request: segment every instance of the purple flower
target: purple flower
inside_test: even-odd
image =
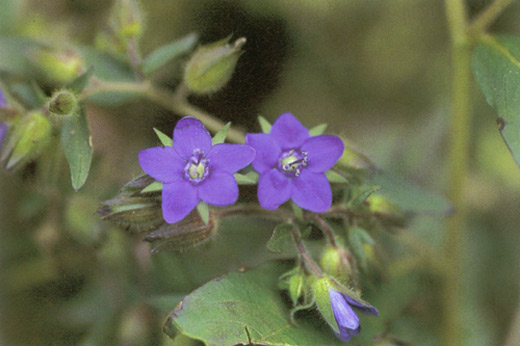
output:
[[[337,325],[339,329],[339,333],[335,333],[340,339],[346,342],[349,341],[352,336],[358,335],[361,331],[361,327],[359,323],[359,318],[352,307],[362,312],[378,316],[379,314],[377,309],[369,305],[366,305],[354,299],[348,295],[337,291],[329,287],[329,295],[332,308]]]
[[[8,124],[4,122],[0,122],[0,149],[1,149],[4,139],[7,133],[8,128]],[[1,90],[0,91],[0,108],[5,108],[7,105],[5,98]]]
[[[284,113],[275,121],[269,134],[246,134],[246,143],[252,146],[256,151],[257,155],[252,164],[254,168],[260,175],[258,186],[258,196],[260,205],[266,209],[275,209],[291,198],[296,204],[305,209],[316,212],[325,212],[332,204],[332,194],[330,185],[324,173],[334,165],[344,152],[344,144],[339,137],[327,135],[310,136],[308,131],[291,113]]]
[[[255,150],[248,145],[238,144],[220,144],[212,145],[212,140],[209,133],[200,121],[192,117],[184,117],[176,125],[173,135],[173,146],[155,147],[143,150],[139,154],[139,162],[144,171],[158,181],[163,183],[162,198],[163,217],[169,223],[174,223],[181,220],[192,211],[201,200],[209,204],[220,206],[233,204],[238,199],[238,186],[232,174],[248,165],[255,158]]]

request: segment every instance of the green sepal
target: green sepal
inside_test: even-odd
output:
[[[231,122],[229,122],[224,126],[216,133],[212,139],[212,145],[221,144],[219,143],[224,143],[228,131],[231,125]]]
[[[330,183],[338,183],[343,184],[348,183],[348,180],[340,174],[334,171],[330,170],[328,171],[326,171],[325,174]]]
[[[361,187],[348,203],[348,206],[353,209],[357,208],[358,207],[365,201],[375,192],[381,189],[381,187],[379,186],[363,186],[365,187]]]
[[[318,125],[310,129],[309,132],[310,136],[315,136],[320,135],[324,133],[328,125],[329,124],[324,123],[319,125]]]
[[[260,125],[262,132],[266,133],[270,133],[272,126],[268,120],[267,120],[262,116],[258,116],[258,121]]]
[[[163,183],[156,181],[154,181],[143,189],[142,188],[141,193],[146,193],[162,191],[163,187]]]
[[[208,204],[202,201],[200,201],[197,205],[197,207],[196,208],[200,216],[204,223],[204,224],[208,225],[209,221],[209,208]]]
[[[83,91],[89,83],[90,79],[94,72],[94,68],[92,65],[87,71],[78,77],[69,84],[67,88],[71,90],[73,92],[77,94]]]
[[[173,146],[173,140],[168,136],[159,130],[155,128],[153,128],[160,141],[163,146]]]
[[[259,175],[256,171],[251,171],[245,174],[238,173],[234,173],[234,177],[238,185],[253,185],[258,183]]]

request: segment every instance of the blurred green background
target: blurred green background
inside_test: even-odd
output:
[[[329,124],[328,132],[346,137],[381,168],[399,174],[427,189],[445,192],[447,135],[450,113],[450,53],[443,3],[437,0],[324,0],[158,1],[142,1],[146,27],[140,42],[144,55],[166,43],[194,31],[199,33],[201,42],[211,42],[230,35],[248,38],[232,80],[223,90],[211,97],[190,97],[190,101],[218,117],[248,130],[259,130],[255,120],[259,114],[272,121],[283,112],[291,111],[309,128],[324,122]],[[152,126],[171,134],[178,116],[148,101],[136,101],[120,107],[87,106],[95,153],[92,171],[83,189],[72,194],[66,169],[62,175],[65,198],[50,199],[32,175],[31,166],[16,175],[0,172],[1,283],[0,344],[8,345],[173,345],[161,331],[163,321],[185,293],[230,269],[258,264],[268,256],[263,246],[271,234],[262,228],[242,230],[240,219],[230,219],[229,231],[207,244],[182,253],[166,252],[150,257],[148,245],[135,236],[99,220],[95,213],[100,201],[113,197],[121,186],[142,173],[136,158],[139,150],[156,144]],[[464,190],[470,213],[464,275],[464,318],[468,345],[520,345],[520,307],[518,299],[520,264],[520,173],[497,130],[494,113],[474,83],[474,114],[472,126],[471,169]],[[431,260],[441,255],[443,220],[439,215],[417,215],[409,228],[393,236],[393,245],[399,254],[384,264],[388,279],[366,297],[372,304],[391,315],[388,324],[393,334],[416,345],[440,345],[440,278]],[[111,3],[103,0],[0,0],[0,36],[29,36],[56,45],[94,45],[96,33],[105,27]],[[512,4],[490,31],[520,35],[520,3]],[[158,84],[172,88],[179,83],[182,71],[178,64],[168,64],[153,75]],[[472,15],[485,7],[490,1],[467,1]],[[52,93],[53,85],[44,85]]]

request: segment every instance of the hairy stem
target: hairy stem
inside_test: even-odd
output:
[[[329,243],[332,247],[337,248],[337,244],[335,238],[335,236],[332,230],[328,224],[318,215],[314,215],[314,219],[315,221],[319,226],[322,231],[326,237]]]
[[[297,247],[299,253],[303,262],[310,271],[317,277],[322,277],[323,274],[320,268],[314,261],[308,252],[302,240],[301,234],[297,227],[296,227],[292,221],[290,222],[292,226],[291,231],[293,240]]]
[[[464,286],[462,277],[463,257],[466,245],[465,241],[467,224],[467,206],[464,199],[464,189],[468,168],[471,120],[470,94],[471,72],[471,55],[470,44],[467,32],[467,21],[464,0],[445,0],[445,4],[452,46],[452,100],[451,133],[448,162],[449,173],[448,188],[448,196],[456,211],[447,221],[444,246],[445,264],[444,308],[443,335],[445,345],[463,345],[463,325],[461,307]]]

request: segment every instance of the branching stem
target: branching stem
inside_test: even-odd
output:
[[[310,271],[317,277],[322,277],[323,274],[320,268],[314,261],[308,252],[302,240],[301,234],[297,227],[294,224],[292,220],[290,222],[292,226],[291,231],[294,243],[297,247],[299,253],[303,262]]]

